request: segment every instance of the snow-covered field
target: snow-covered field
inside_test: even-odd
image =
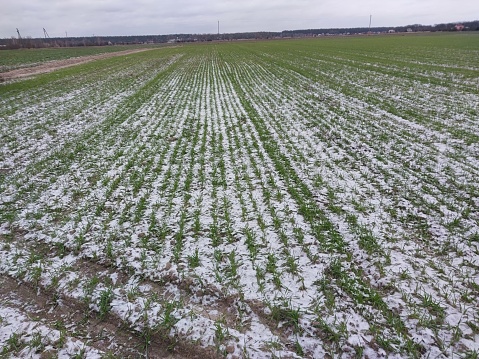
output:
[[[95,357],[144,356],[255,358],[349,358],[458,357],[477,358],[479,352],[479,53],[479,35],[457,35],[318,39],[291,41],[197,45],[163,49],[105,60],[0,87],[0,288],[0,354],[9,357]]]

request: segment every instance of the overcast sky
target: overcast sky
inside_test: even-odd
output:
[[[278,31],[296,29],[321,28],[364,27],[369,26],[369,16],[372,15],[372,26],[394,26],[414,24],[434,24],[479,19],[479,0],[259,0],[133,0],[1,0],[0,13],[0,38],[15,36],[17,27],[22,36],[43,37],[43,27],[53,37],[74,36],[109,35],[137,35],[187,33],[216,33],[219,20],[221,33],[260,31]]]

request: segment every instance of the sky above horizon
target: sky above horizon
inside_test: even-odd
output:
[[[479,0],[339,0],[261,0],[205,0],[201,2],[189,0],[164,1],[144,0],[4,0],[0,14],[0,38],[17,37],[17,27],[23,37],[44,37],[43,28],[47,31],[50,37],[65,37],[123,35],[150,35],[184,33],[204,34],[209,33],[217,33],[219,20],[221,33],[292,30],[296,29],[368,27],[371,14],[373,27],[419,24],[431,25],[435,24],[475,20],[479,19]]]

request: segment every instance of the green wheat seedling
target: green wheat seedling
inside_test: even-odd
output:
[[[256,242],[256,238],[254,234],[252,229],[251,229],[247,227],[244,230],[244,234],[246,237],[245,241],[246,243],[247,248],[253,261],[255,260],[259,250],[258,246]]]
[[[111,309],[111,302],[113,299],[113,291],[109,288],[101,291],[98,299],[99,315],[100,319],[104,319]]]
[[[39,353],[43,352],[48,342],[48,339],[44,337],[40,331],[36,331],[32,336],[30,340],[29,345],[33,350],[34,348],[35,353]]]
[[[238,269],[241,265],[240,261],[236,258],[236,253],[233,251],[227,255],[229,262],[229,267],[227,270],[228,275],[234,280],[236,280],[238,275]]]
[[[301,329],[300,325],[301,313],[299,308],[293,308],[291,303],[285,302],[279,305],[269,304],[268,307],[272,313],[270,315],[272,319],[279,323],[282,322],[293,329],[294,333],[300,333]]]
[[[188,256],[188,264],[190,267],[191,268],[195,268],[199,266],[201,262],[200,254],[199,253],[198,248],[196,248],[194,254]]]
[[[18,353],[20,350],[24,345],[24,344],[21,339],[20,335],[16,334],[18,333],[12,333],[5,342],[5,344],[2,348],[1,352],[0,353],[3,355]]]

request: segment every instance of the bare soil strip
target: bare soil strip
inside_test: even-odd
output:
[[[92,316],[84,304],[58,297],[52,292],[31,287],[25,283],[20,283],[8,276],[1,276],[0,281],[0,302],[21,312],[35,321],[40,321],[52,328],[59,323],[62,323],[68,335],[87,342],[91,346],[104,352],[109,352],[124,358],[134,358],[146,355],[151,359],[166,359],[197,358],[208,354],[202,349],[195,351],[190,348],[177,345],[174,350],[168,350],[168,343],[157,335],[153,334],[146,353],[144,346],[144,340],[121,324],[113,315],[101,320]]]
[[[37,66],[12,70],[4,73],[0,73],[0,82],[30,77],[36,75],[52,72],[56,70],[82,64],[101,59],[127,55],[145,51],[152,50],[152,48],[148,48],[146,49],[135,49],[103,54],[86,56],[67,59],[50,61]]]

